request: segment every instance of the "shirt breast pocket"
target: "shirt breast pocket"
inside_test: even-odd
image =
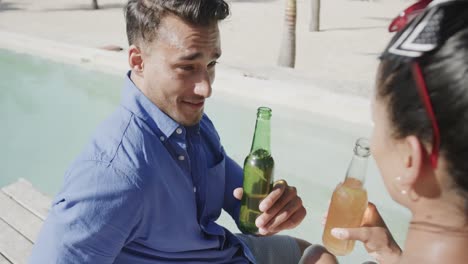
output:
[[[207,169],[206,182],[205,186],[206,186],[205,206],[203,216],[204,223],[206,227],[212,225],[219,217],[224,203],[225,181],[225,158],[223,154],[221,161],[216,164],[210,168]]]

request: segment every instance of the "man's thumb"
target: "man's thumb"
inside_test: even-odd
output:
[[[237,188],[233,191],[233,195],[236,199],[241,200],[243,195],[243,188]]]

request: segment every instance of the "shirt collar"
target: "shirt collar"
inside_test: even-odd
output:
[[[167,138],[171,136],[181,125],[179,124],[170,117],[160,110],[154,103],[149,100],[133,82],[130,77],[132,75],[130,70],[126,75],[125,81],[125,85],[122,94],[122,106],[123,106],[140,118],[146,121],[150,127],[154,130],[160,130]]]

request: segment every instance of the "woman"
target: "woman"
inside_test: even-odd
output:
[[[394,37],[381,58],[373,107],[373,120],[375,125],[371,142],[371,149],[387,189],[394,200],[411,211],[412,216],[403,251],[399,250],[374,207],[369,208],[365,227],[353,229],[335,229],[331,231],[337,238],[360,240],[364,242],[367,250],[373,254],[380,263],[468,263],[468,1],[462,0],[434,1],[408,25]]]

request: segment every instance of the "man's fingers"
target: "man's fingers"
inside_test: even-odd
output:
[[[241,200],[243,195],[243,188],[236,188],[235,190],[234,188],[233,195],[236,199]]]
[[[266,229],[270,234],[279,232],[280,231],[294,228],[300,224],[305,217],[307,213],[304,207],[301,207],[286,221],[281,224],[275,228],[271,229]]]
[[[285,222],[301,208],[302,208],[302,201],[300,197],[296,196],[296,197],[285,205],[276,215],[273,219],[264,226],[264,228],[274,230],[284,222]]]
[[[276,182],[275,183],[273,189],[267,197],[260,203],[259,207],[260,211],[265,212],[265,211],[270,209],[283,194],[285,190],[288,186],[285,180],[280,180]]]
[[[256,225],[259,227],[263,227],[269,223],[290,201],[294,199],[297,195],[295,188],[291,188],[286,192],[284,192],[282,196],[280,198],[276,199],[275,203],[271,206],[258,217],[256,221]]]

